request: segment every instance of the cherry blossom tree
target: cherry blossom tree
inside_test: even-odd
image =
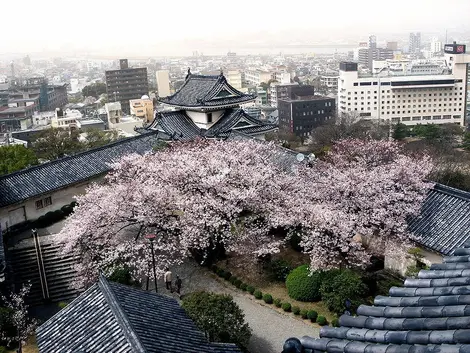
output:
[[[291,173],[290,164],[282,163],[286,158],[286,152],[278,149],[273,145],[251,141],[239,142],[235,141],[213,142],[201,140],[182,144],[177,142],[168,148],[145,155],[129,155],[113,165],[113,171],[106,176],[103,183],[92,185],[83,196],[77,198],[78,206],[67,220],[59,236],[65,243],[64,251],[79,254],[81,260],[77,269],[84,286],[95,280],[99,269],[106,271],[119,263],[133,269],[135,277],[148,274],[150,261],[149,245],[144,235],[156,234],[154,245],[158,274],[162,274],[167,266],[180,262],[186,257],[191,249],[206,249],[221,242],[228,251],[250,252],[261,255],[278,251],[280,243],[268,230],[280,227],[288,227],[292,222],[292,211],[284,209],[286,197],[295,197],[302,188],[297,177]]]
[[[24,342],[34,333],[37,326],[37,321],[34,319],[29,317],[28,312],[28,307],[25,303],[25,299],[29,294],[32,285],[29,283],[23,285],[21,289],[18,293],[13,293],[8,297],[1,296],[4,304],[11,312],[11,324],[16,330],[16,334],[12,336],[5,332],[4,332],[0,326],[0,338],[7,341],[9,345],[13,342],[17,342],[19,346],[17,352],[21,353]]]
[[[300,232],[303,247],[310,255],[313,268],[365,265],[371,253],[383,251],[383,240],[410,239],[406,229],[406,217],[417,213],[430,184],[424,181],[431,167],[431,161],[426,156],[412,157],[404,155],[397,143],[385,141],[366,141],[348,140],[337,143],[325,160],[317,161],[311,169],[295,161],[295,155],[270,143],[255,141],[214,141],[199,140],[185,143],[173,143],[170,147],[145,155],[128,155],[112,165],[112,170],[101,183],[90,186],[85,195],[77,197],[78,205],[60,233],[65,252],[80,255],[78,284],[87,286],[97,278],[99,269],[110,272],[117,266],[126,266],[132,269],[134,278],[149,274],[151,261],[150,247],[144,235],[156,234],[154,243],[157,271],[161,275],[167,266],[179,263],[188,256],[191,249],[206,250],[220,243],[228,250],[260,256],[278,251],[284,240],[274,236],[274,230],[282,229],[291,234],[294,229]],[[371,246],[373,239],[379,239],[379,245]]]
[[[308,200],[301,216],[303,246],[311,255],[312,268],[337,267],[343,265],[357,265],[362,266],[369,262],[371,254],[383,254],[388,243],[399,242],[401,243],[416,239],[407,231],[407,217],[418,214],[427,192],[434,184],[425,180],[432,168],[432,162],[427,155],[411,156],[405,155],[399,143],[393,141],[357,140],[352,139],[337,142],[324,161],[318,161],[313,169],[305,169],[303,176],[312,188]]]

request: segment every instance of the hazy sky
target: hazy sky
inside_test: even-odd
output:
[[[1,5],[3,34],[0,43],[0,49],[3,53],[14,52],[28,52],[85,49],[92,51],[108,48],[112,50],[143,47],[148,49],[170,41],[180,41],[179,45],[194,50],[191,46],[195,39],[220,39],[250,41],[279,39],[296,32],[312,40],[324,40],[353,39],[360,36],[364,37],[371,33],[401,33],[418,30],[444,33],[446,29],[469,29],[470,0],[396,0],[387,2],[375,0],[299,0],[295,1],[236,0],[232,1],[210,0],[140,0],[136,1],[116,0],[82,0],[76,1],[62,0],[3,0]]]

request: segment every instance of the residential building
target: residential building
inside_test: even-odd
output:
[[[119,102],[114,102],[110,103],[106,103],[105,105],[105,109],[107,117],[107,120],[108,124],[116,124],[120,122],[122,118],[123,113],[121,107],[121,103]]]
[[[77,110],[72,110],[68,109],[64,111],[64,110],[58,108],[55,112],[55,116],[51,120],[51,126],[54,128],[70,128],[72,129],[77,128],[77,121],[81,119],[83,115]]]
[[[239,106],[256,100],[256,95],[243,93],[230,86],[222,72],[218,75],[194,75],[189,70],[184,83],[176,93],[168,97],[160,98],[159,102],[169,107],[173,107],[174,111],[157,111],[154,121],[146,128],[163,132],[172,140],[190,140],[198,137],[205,138],[214,138],[218,139],[225,138],[234,130],[263,140],[266,133],[277,130],[277,125],[264,122],[251,116]]]
[[[272,72],[258,69],[253,69],[255,70],[247,70],[245,73],[245,80],[249,85],[258,86],[262,83],[268,83],[272,78],[273,80],[273,74]]]
[[[462,293],[467,293],[470,279],[470,242],[467,241],[449,256],[445,257],[443,263],[433,263],[429,269],[419,271],[417,278],[408,278],[404,281],[403,286],[391,287],[387,296],[376,296],[372,305],[359,305],[354,316],[347,312],[340,316],[338,328],[323,326],[320,332],[320,338],[316,338],[305,336],[300,339],[290,338],[286,341],[282,353],[310,352],[346,353],[413,352],[468,352],[470,340],[470,333],[468,329],[470,320],[469,296]],[[452,234],[452,229],[447,230]]]
[[[281,131],[292,133],[301,137],[308,137],[313,129],[329,121],[334,116],[335,110],[335,99],[322,96],[314,95],[314,86],[288,86],[289,97],[279,99],[278,103],[279,127]]]
[[[170,95],[171,95],[170,87],[169,72],[168,70],[159,70],[157,71],[156,72],[156,78],[158,94],[159,97],[166,97]]]
[[[276,83],[272,83],[270,86],[270,103],[272,107],[278,107],[278,100],[283,98],[287,98],[290,94],[290,91],[288,87],[293,86],[298,86],[298,83],[292,83],[284,84]]]
[[[338,113],[356,114],[365,119],[378,119],[395,123],[401,122],[408,125],[425,124],[445,124],[450,123],[464,125],[466,113],[467,71],[467,65],[470,61],[470,55],[465,53],[465,45],[453,44],[445,45],[445,55],[448,72],[440,75],[406,75],[380,76],[359,74],[357,63],[346,62],[340,63],[340,75],[338,83]]]
[[[291,75],[289,72],[283,71],[279,71],[281,72],[276,72],[274,73],[274,77],[273,79],[282,85],[291,83]]]
[[[434,56],[440,56],[442,53],[442,42],[436,37],[434,37],[431,42],[430,45],[430,51],[433,55]]]
[[[338,86],[338,78],[339,78],[338,74],[324,74],[320,76],[320,83],[321,85],[326,87],[329,89],[336,90]]]
[[[2,132],[23,130],[31,128],[33,124],[33,118],[32,118],[36,108],[33,104],[32,106],[8,107],[0,107],[0,131]]]
[[[203,353],[242,353],[235,344],[227,343],[212,343],[208,341],[203,332],[199,330],[175,299],[162,295],[112,282],[100,275],[99,280],[85,292],[58,313],[37,328],[37,340],[40,353],[72,352],[103,353],[114,352],[137,353],[159,352],[172,353],[192,352]]]
[[[144,122],[149,123],[153,121],[154,115],[154,109],[153,102],[148,96],[144,96],[140,99],[130,100],[130,114],[139,118]]]
[[[410,33],[409,40],[409,53],[412,57],[416,58],[420,57],[421,47],[421,35],[420,31],[415,33]]]
[[[358,50],[358,63],[365,68],[372,70],[373,62],[375,60],[382,60],[393,59],[394,55],[393,50],[386,48],[381,48],[377,47],[377,42],[375,36],[370,36],[369,39],[368,47],[363,47],[363,43]]]
[[[106,78],[106,84],[108,99],[111,102],[120,102],[123,112],[129,115],[130,111],[129,100],[136,99],[149,94],[149,90],[147,72],[147,68],[129,68],[127,59],[120,59],[120,69],[116,70],[110,70],[105,72]]]
[[[238,70],[227,70],[225,74],[228,82],[232,87],[238,90],[242,89],[242,75],[240,71]]]

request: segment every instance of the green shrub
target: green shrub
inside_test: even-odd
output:
[[[292,268],[290,264],[286,261],[281,259],[280,260],[276,260],[272,261],[266,266],[266,270],[268,275],[269,280],[274,281],[286,282],[285,281],[289,273],[291,272]]]
[[[253,294],[256,299],[261,299],[263,297],[263,293],[259,290],[255,290]]]
[[[130,269],[128,267],[124,266],[125,267],[118,267],[114,269],[112,273],[108,277],[109,280],[115,282],[126,285],[135,287],[140,289],[141,288],[141,284],[140,282],[133,279],[132,276]]]
[[[343,270],[331,280],[323,282],[321,288],[322,299],[327,306],[329,310],[337,314],[343,314],[346,309],[346,300],[351,300],[351,307],[348,311],[355,311],[355,308],[363,301],[363,297],[366,292],[366,289],[359,275],[351,270]]]
[[[323,326],[327,324],[327,321],[325,317],[321,315],[319,315],[316,320],[317,323],[321,326]]]
[[[307,319],[308,318],[307,313],[309,312],[305,309],[303,309],[300,311],[300,315],[303,319]]]
[[[291,310],[291,304],[287,302],[283,303],[282,304],[282,309],[286,312],[290,312]]]
[[[217,273],[218,276],[224,278],[225,276],[225,270],[221,268],[218,268],[216,273]]]
[[[60,309],[65,309],[63,308],[67,307],[68,303],[66,302],[60,301],[62,302],[60,302],[57,304]]]
[[[251,294],[253,294],[255,291],[256,290],[255,287],[254,287],[250,285],[247,286],[247,291]]]
[[[302,265],[293,270],[287,277],[286,286],[288,291],[288,295],[293,299],[306,302],[317,301],[321,299],[320,292],[320,287],[322,282],[323,276],[323,272],[315,272],[311,273],[307,265]]]
[[[318,316],[318,313],[314,310],[309,310],[307,313],[307,318],[313,322],[315,322]]]
[[[263,297],[264,302],[268,304],[272,304],[273,302],[273,300],[272,295],[268,294],[264,294]]]
[[[279,308],[280,306],[281,308],[282,303],[281,299],[277,298],[275,300],[274,298],[274,302],[273,300],[275,306]]]
[[[245,283],[241,283],[240,288],[241,290],[246,291],[247,291],[247,289],[248,285]]]
[[[234,284],[237,279],[238,279],[237,277],[232,275],[228,280],[231,284]]]
[[[0,353],[7,353],[7,348],[3,346],[0,346]]]
[[[219,269],[217,265],[213,264],[211,266],[211,270],[215,273],[217,273],[218,269]]]
[[[242,283],[243,282],[239,279],[235,280],[237,281],[233,281],[235,282],[233,283],[235,287],[240,288],[240,287]]]
[[[226,271],[224,275],[225,280],[230,280],[231,276],[232,278],[232,273],[230,271]]]
[[[292,306],[292,311],[294,315],[299,315],[300,313],[300,308],[298,306],[294,306],[293,308]]]
[[[338,318],[334,318],[331,322],[331,324],[333,327],[337,327],[341,326],[339,324],[339,320]]]

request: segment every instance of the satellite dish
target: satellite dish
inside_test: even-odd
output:
[[[302,162],[305,158],[305,155],[301,153],[298,153],[296,156],[296,158],[298,162]]]

